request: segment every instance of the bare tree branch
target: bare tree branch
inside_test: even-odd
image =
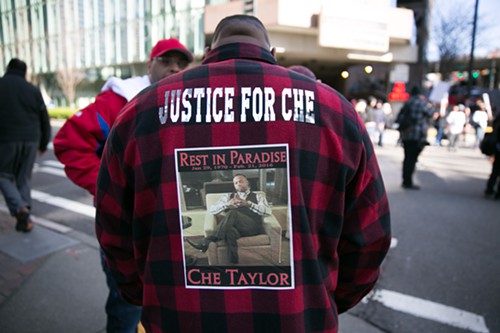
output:
[[[75,108],[76,90],[77,86],[85,79],[85,71],[79,65],[81,52],[82,31],[78,21],[78,17],[73,3],[62,2],[60,5],[60,9],[62,13],[62,19],[67,28],[62,30],[61,37],[61,44],[65,52],[62,56],[58,69],[56,71],[56,80],[71,108]]]
[[[436,8],[432,19],[433,23],[431,31],[431,39],[438,48],[440,71],[445,78],[451,73],[454,64],[458,58],[464,57],[470,53],[472,41],[472,36],[474,13],[474,3],[470,1],[462,1],[455,1],[445,12],[440,8]],[[481,18],[478,22],[478,27],[476,35],[476,46],[485,45],[487,33],[491,26],[488,27],[486,18],[490,15],[487,13],[480,16]]]
[[[56,71],[56,79],[63,93],[71,108],[75,108],[76,89],[78,85],[82,82],[85,77],[83,70],[76,68],[72,68],[62,67]]]

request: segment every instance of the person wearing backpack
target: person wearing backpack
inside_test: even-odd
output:
[[[431,105],[428,101],[426,97],[421,94],[421,88],[415,85],[410,92],[410,98],[405,104],[400,112],[404,112],[400,117],[398,114],[400,136],[403,144],[404,152],[403,171],[402,175],[403,179],[402,188],[407,189],[417,190],[421,187],[414,185],[412,180],[419,154],[422,152],[424,147],[428,144],[427,139],[428,121],[433,117],[434,111]]]

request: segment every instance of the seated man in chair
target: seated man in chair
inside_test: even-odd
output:
[[[228,246],[229,257],[232,264],[237,264],[239,260],[238,255],[237,240],[241,237],[253,236],[264,233],[262,217],[271,215],[271,209],[264,196],[255,193],[250,190],[249,182],[246,176],[242,174],[236,174],[233,179],[233,183],[235,188],[234,192],[225,194],[217,203],[209,208],[208,212],[213,215],[220,214],[224,216],[218,225],[214,234],[205,238],[201,242],[196,243],[188,239],[187,240],[193,247],[202,251],[206,252],[209,246],[210,242],[215,242],[221,240],[225,240]]]

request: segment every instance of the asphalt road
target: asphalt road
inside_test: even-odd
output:
[[[359,305],[349,312],[385,332],[403,333],[464,332],[500,332],[500,282],[499,238],[500,230],[500,201],[483,198],[485,183],[491,168],[489,162],[479,151],[461,147],[457,152],[450,152],[444,147],[427,147],[421,157],[416,174],[416,183],[422,186],[421,191],[403,190],[400,186],[403,153],[388,134],[386,146],[376,148],[390,201],[392,214],[393,246],[384,263],[382,276],[374,291]],[[77,187],[66,178],[62,166],[55,160],[54,153],[50,151],[38,159],[33,178],[34,205],[33,214],[91,235],[94,234],[92,197],[84,190]]]
[[[444,147],[427,147],[421,156],[416,174],[416,182],[423,188],[419,191],[400,189],[401,178],[402,148],[393,146],[376,149],[391,203],[393,237],[396,241],[383,266],[383,273],[374,293],[367,298],[367,302],[350,311],[387,332],[500,332],[499,310],[500,306],[499,260],[500,202],[485,198],[483,194],[486,180],[491,170],[491,164],[479,151],[464,147],[455,152],[450,152]]]

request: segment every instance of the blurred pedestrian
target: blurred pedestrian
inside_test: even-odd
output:
[[[43,154],[46,150],[51,136],[51,129],[48,114],[40,91],[26,80],[27,66],[25,62],[14,57],[8,64],[6,72],[0,80],[0,131],[0,188],[11,215],[16,218],[16,231],[29,232],[33,229],[33,224],[30,218],[31,206],[31,177],[37,153]]]
[[[372,141],[373,143],[375,140],[375,136],[377,132],[374,111],[376,107],[377,101],[378,100],[374,97],[370,96],[368,100],[364,114],[364,118],[363,119],[365,126]]]
[[[432,106],[424,95],[421,94],[421,88],[415,85],[410,92],[410,98],[404,105],[400,112],[404,112],[397,118],[401,118],[400,123],[405,125],[399,128],[404,150],[403,173],[403,180],[402,187],[405,189],[411,189],[416,190],[421,188],[413,183],[413,177],[418,157],[428,143],[427,140],[427,133],[429,120],[433,117],[434,112]]]
[[[211,46],[202,64],[161,81],[158,85],[140,94],[125,107],[112,130],[103,155],[97,187],[96,235],[106,253],[123,295],[134,304],[143,305],[143,324],[147,332],[338,332],[338,314],[354,306],[372,289],[380,273],[380,265],[390,245],[390,216],[387,196],[375,154],[366,130],[349,102],[332,88],[278,65],[265,28],[254,16],[236,15],[222,20],[215,29]],[[285,177],[293,203],[289,222],[290,240],[293,244],[290,261],[294,266],[279,267],[281,274],[272,273],[273,266],[255,266],[235,265],[204,268],[187,266],[184,260],[181,218],[183,204],[181,186],[176,167],[210,167],[212,162],[203,153],[214,147],[229,147],[233,154],[246,150],[246,160],[255,155],[255,145],[273,152],[277,145],[290,148],[277,155],[271,154],[276,163],[284,161],[290,165],[290,175]],[[245,164],[228,160],[220,167],[241,167]],[[191,159],[180,156],[194,150],[200,152]],[[197,105],[203,106],[203,112],[195,112]]]
[[[360,100],[357,100],[354,107],[356,111],[360,117],[364,124],[365,124],[370,121],[367,113],[367,108],[368,106],[366,100],[362,99],[358,99]]]
[[[434,123],[436,130],[435,145],[440,146],[442,145],[442,139],[446,137],[446,139],[450,139],[448,137],[448,133],[447,129],[448,125],[446,120],[447,116],[447,103],[443,102],[446,100],[443,100],[439,106],[439,110],[440,111],[436,112],[436,117]]]
[[[463,133],[467,122],[467,118],[465,114],[465,106],[461,104],[462,105],[453,105],[451,110],[446,119],[448,126],[448,136],[449,142],[448,151],[457,151],[457,142],[459,141],[460,137]]]
[[[383,104],[381,100],[376,100],[375,105],[372,109],[372,115],[375,125],[376,140],[378,145],[378,146],[382,147],[383,145],[383,138],[386,126],[387,121],[387,117],[385,113],[383,108]]]
[[[480,98],[476,102],[476,106],[472,110],[471,119],[471,123],[475,130],[475,141],[472,149],[478,148],[481,141],[483,140],[487,126],[488,126],[489,116],[484,103]]]
[[[497,180],[500,176],[500,112],[497,112],[496,116],[493,122],[493,134],[495,138],[496,143],[495,148],[494,159],[491,172],[486,186],[485,195],[488,196],[494,195],[494,199],[500,199],[500,181]],[[494,190],[496,185],[497,187],[496,193]]]
[[[65,166],[65,171],[69,179],[95,196],[97,179],[101,155],[110,130],[123,106],[142,90],[151,84],[185,69],[193,60],[192,54],[175,37],[159,41],[152,49],[148,63],[148,74],[140,77],[133,77],[125,80],[115,77],[109,78],[102,88],[94,103],[79,111],[66,122],[54,138],[54,151],[57,157]],[[126,302],[120,295],[103,255],[102,262],[109,289],[109,295],[106,303],[107,323],[107,332],[135,332],[141,316],[141,308]]]

